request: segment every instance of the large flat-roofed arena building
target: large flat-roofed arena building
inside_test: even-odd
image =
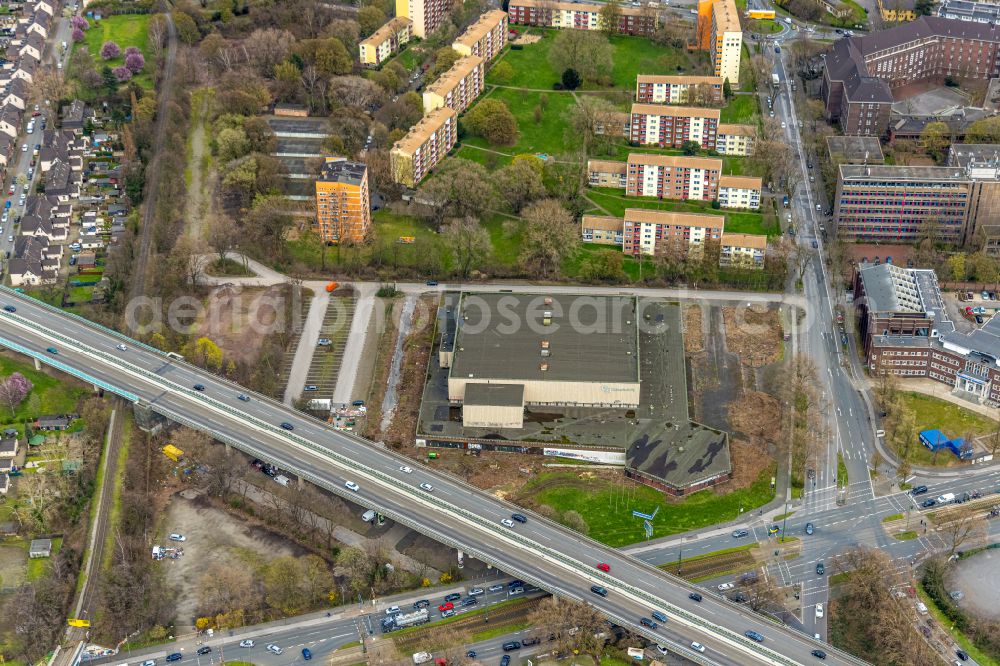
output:
[[[504,396],[505,404],[515,387],[520,387],[522,405],[554,405],[600,407],[636,407],[640,401],[636,301],[634,297],[608,297],[528,296],[503,293],[466,294],[459,301],[455,342],[449,365],[448,396],[453,405],[464,403],[471,388],[478,402],[488,394],[476,388],[477,383],[511,387],[509,391],[492,393]],[[468,425],[487,410],[481,403],[464,409],[463,418]]]
[[[681,306],[675,302],[633,296],[494,292],[445,292],[438,312],[436,350],[429,364],[416,435],[416,446],[500,451],[577,459],[624,466],[627,475],[672,494],[684,494],[728,480],[732,470],[726,433],[689,420]]]

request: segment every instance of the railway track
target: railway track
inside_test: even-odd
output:
[[[123,438],[124,428],[123,410],[128,408],[122,400],[116,400],[110,420],[103,454],[101,462],[103,469],[103,485],[95,490],[97,502],[93,508],[94,514],[84,566],[82,582],[75,600],[72,617],[80,619],[89,619],[94,617],[96,601],[96,586],[94,582],[100,570],[105,554],[105,544],[109,527],[108,522],[112,507],[114,482],[117,461]],[[82,628],[68,627],[65,640],[72,642],[84,640],[89,632]]]
[[[487,629],[507,626],[523,622],[541,599],[527,599],[489,612],[488,619],[486,612],[479,612],[446,624],[431,624],[422,626],[417,630],[399,634],[395,636],[390,635],[398,650],[404,653],[425,650],[441,649],[448,646],[433,645],[428,643],[428,636],[431,631],[439,627],[447,626],[452,635],[467,632],[472,633]]]

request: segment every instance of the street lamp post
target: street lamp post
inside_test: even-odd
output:
[[[788,509],[788,503],[786,499],[785,508],[785,513],[783,523],[782,532],[779,536],[779,543],[780,543],[785,534],[785,529],[787,525]]]

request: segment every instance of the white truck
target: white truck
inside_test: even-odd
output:
[[[403,614],[397,614],[386,617],[381,621],[383,633],[387,633],[396,630],[419,625],[425,623],[429,620],[428,608],[422,608],[411,613]],[[423,662],[414,662],[418,664]]]
[[[780,79],[778,74],[774,73],[772,73],[772,85],[776,87],[780,85]]]
[[[416,665],[424,664],[432,660],[433,657],[431,653],[425,652],[417,652],[412,655],[413,663]]]

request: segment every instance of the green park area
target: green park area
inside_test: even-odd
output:
[[[724,123],[747,124],[755,124],[759,121],[758,114],[758,98],[754,94],[735,95],[720,112],[720,122]]]
[[[363,263],[386,266],[401,270],[422,271],[426,274],[442,274],[455,270],[454,260],[446,238],[435,231],[432,222],[379,210],[373,216],[376,240],[367,246],[344,246],[339,255],[336,247],[325,247],[325,261],[323,257],[324,246],[314,235],[306,234],[286,244],[292,259],[314,270]],[[517,266],[522,246],[521,220],[509,216],[498,214],[481,219],[481,223],[490,235],[490,256],[482,270],[491,266],[501,269]],[[587,259],[604,252],[622,253],[615,247],[605,245],[582,243],[577,252],[563,264],[563,273],[568,277],[579,277]],[[629,280],[635,281],[640,278],[640,262],[635,259],[622,255],[622,270]],[[653,271],[653,261],[647,257],[643,262],[641,270]],[[413,243],[399,243],[399,238],[413,237]]]
[[[554,510],[558,518],[569,511],[577,511],[587,525],[589,537],[611,546],[619,547],[640,541],[644,538],[642,520],[632,516],[633,509],[650,514],[658,509],[653,522],[653,539],[736,519],[740,514],[765,504],[774,497],[770,482],[776,468],[773,464],[763,471],[749,487],[728,492],[706,489],[682,499],[667,498],[662,492],[649,487],[630,483],[624,488],[620,482],[596,478],[585,473],[560,471],[543,473],[530,481],[518,495],[517,501],[535,507],[546,505]]]
[[[955,404],[933,396],[912,392],[901,392],[899,398],[915,415],[916,432],[932,429],[940,430],[949,438],[975,438],[995,433],[999,424],[992,419]],[[918,442],[911,443],[909,458],[914,465],[935,465],[942,466],[957,463],[957,459],[950,450],[941,450],[936,455]]]
[[[634,91],[638,74],[680,74],[703,75],[711,74],[710,62],[707,52],[695,51],[691,52],[669,46],[656,44],[645,38],[619,35],[610,37],[613,66],[610,77],[612,85],[608,86],[587,83],[582,86],[583,90],[606,90],[612,88]],[[540,36],[540,41],[508,49],[499,62],[508,62],[513,70],[513,77],[508,81],[498,81],[492,73],[487,75],[486,84],[501,84],[508,87],[551,90],[553,85],[561,80],[562,72],[555,71],[550,61],[550,52],[559,31],[552,29],[531,28],[526,34]]]
[[[105,17],[98,21],[91,20],[91,28],[85,32],[84,44],[94,59],[96,67],[100,70],[104,65],[114,68],[124,64],[124,52],[127,47],[136,46],[146,58],[146,68],[131,79],[145,89],[152,89],[154,64],[151,59],[148,47],[148,27],[151,14],[129,14]],[[106,41],[113,41],[120,47],[122,56],[104,61],[100,55],[102,46]]]
[[[558,92],[530,92],[508,89],[495,89],[481,99],[497,99],[505,103],[517,120],[520,140],[514,145],[493,147],[482,137],[469,137],[463,140],[464,144],[491,149],[508,154],[545,154],[562,155],[577,150],[581,144],[581,138],[570,130],[568,118],[575,103],[574,96]]]

